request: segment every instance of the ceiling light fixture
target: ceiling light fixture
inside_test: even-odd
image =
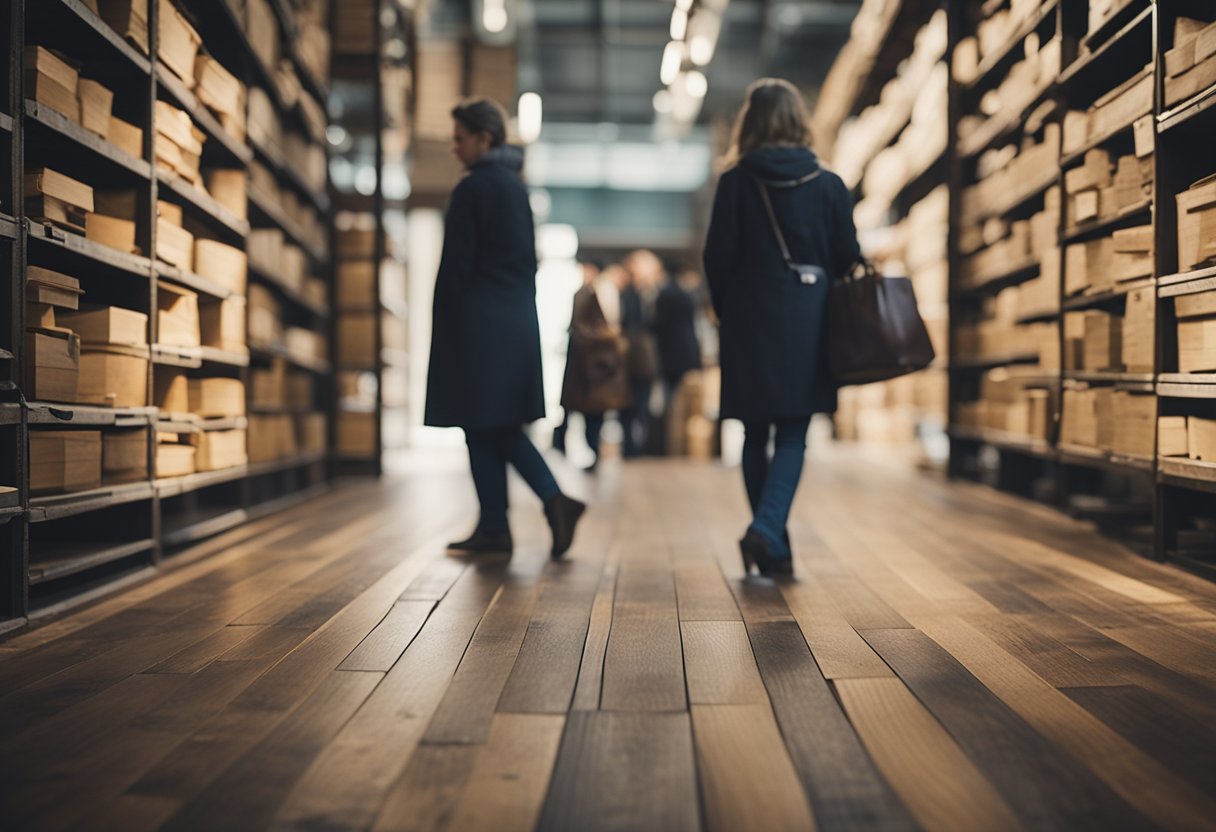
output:
[[[687,32],[688,24],[688,12],[678,7],[673,10],[670,27],[670,35],[673,40],[683,40]]]
[[[698,99],[702,99],[706,96],[708,89],[707,79],[701,72],[693,70],[685,73],[683,78],[684,90],[693,98]]]
[[[693,37],[689,43],[689,55],[692,62],[699,66],[705,66],[709,64],[712,59],[715,49],[715,41],[706,35],[701,34]]]
[[[666,46],[663,53],[660,69],[660,80],[666,86],[674,82],[679,73],[684,57],[684,49],[683,44],[677,41],[671,41]]]
[[[520,139],[524,144],[530,144],[538,139],[541,133],[543,117],[543,103],[540,95],[534,92],[525,92],[518,99],[518,131]]]

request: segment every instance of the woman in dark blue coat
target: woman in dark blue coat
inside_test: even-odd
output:
[[[814,413],[835,411],[836,389],[824,366],[823,323],[829,282],[843,276],[860,258],[849,191],[838,176],[820,167],[810,147],[809,117],[799,92],[785,80],[763,79],[752,84],[737,122],[731,164],[719,180],[704,255],[705,270],[719,322],[722,381],[721,417],[740,419],[745,425],[743,475],[754,518],[740,544],[746,570],[755,565],[762,574],[792,574],[792,558],[785,526],[803,466],[809,420]],[[794,264],[819,267],[806,281],[787,265],[768,215],[761,188],[766,190]],[[772,458],[767,454],[770,435],[775,439]]]
[[[469,170],[453,191],[445,221],[444,245],[434,295],[433,329],[424,423],[433,427],[463,427],[482,515],[471,537],[450,545],[452,549],[477,552],[511,551],[512,543],[507,520],[507,464],[513,465],[541,500],[553,534],[552,557],[561,557],[569,547],[584,504],[563,495],[548,467],[521,427],[544,416],[540,338],[535,301],[536,258],[534,228],[528,193],[520,178],[523,151],[505,144],[506,113],[498,103],[483,98],[454,107],[453,152]]]

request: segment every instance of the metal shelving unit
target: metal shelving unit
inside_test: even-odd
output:
[[[173,554],[185,546],[324,490],[330,477],[328,448],[181,477],[155,477],[154,430],[211,430],[247,427],[246,416],[186,423],[153,407],[125,408],[24,400],[22,391],[27,262],[80,276],[89,300],[126,306],[150,314],[148,392],[157,368],[179,368],[194,376],[239,378],[246,385],[247,411],[252,413],[251,368],[285,353],[283,345],[246,353],[207,348],[184,348],[157,345],[157,282],[161,279],[197,292],[202,301],[217,302],[236,293],[200,275],[156,260],[156,200],[173,201],[212,237],[243,249],[252,227],[280,227],[308,253],[309,273],[331,283],[328,246],[318,244],[264,194],[249,194],[250,220],[239,217],[204,191],[154,164],[155,102],[159,99],[187,112],[206,136],[202,166],[244,170],[255,157],[254,149],[222,127],[219,121],[160,60],[141,54],[79,0],[0,0],[10,40],[0,107],[0,151],[9,159],[0,187],[0,316],[0,486],[17,486],[16,500],[0,492],[0,632],[19,625],[41,609],[52,610],[173,564]],[[27,164],[43,161],[96,186],[134,188],[140,194],[137,239],[141,254],[128,254],[22,216],[22,174]],[[77,429],[144,431],[149,463],[147,479],[62,494],[29,494],[28,433]],[[143,130],[143,151],[137,159],[57,112],[24,97],[24,44],[50,45],[79,61],[115,91],[115,111]],[[304,131],[303,116],[283,103],[272,72],[261,63],[240,20],[225,1],[177,0],[180,10],[199,27],[204,47],[241,82],[266,88],[283,124]],[[287,302],[283,316],[290,325],[326,331],[329,309],[273,277],[251,269],[248,280],[270,287]],[[278,183],[314,210],[322,227],[331,223],[329,193],[312,191],[284,160],[270,168]],[[292,417],[328,412],[333,395],[329,360],[293,360],[313,376],[313,406],[291,410]],[[308,76],[287,33],[294,31],[293,11],[277,3],[278,28],[305,90],[325,108],[327,92],[321,80]],[[148,3],[150,54],[157,56],[158,3]]]
[[[1061,157],[1057,174],[991,207],[988,214],[1005,216],[1025,209],[1045,188],[1064,185],[1064,173],[1081,162],[1089,150],[1106,147],[1116,153],[1131,152],[1133,123],[1151,113],[1154,124],[1153,196],[1106,216],[1069,227],[1063,210],[1058,235],[1062,255],[1064,245],[1105,236],[1122,227],[1153,224],[1155,263],[1153,276],[1070,297],[1060,295],[1057,308],[1032,317],[1036,320],[1062,321],[1064,312],[1097,309],[1119,312],[1131,292],[1149,290],[1155,294],[1155,367],[1152,373],[1064,371],[1054,388],[1058,396],[1065,386],[1079,384],[1153,395],[1156,414],[1216,416],[1216,374],[1178,374],[1172,302],[1176,296],[1216,289],[1216,268],[1178,271],[1175,195],[1203,176],[1216,172],[1210,145],[1216,126],[1216,87],[1168,110],[1163,103],[1163,53],[1172,47],[1173,22],[1178,16],[1211,17],[1210,4],[1180,0],[1171,3],[1129,0],[1092,32],[1086,32],[1088,4],[1083,0],[1051,0],[1019,31],[1019,35],[1053,24],[1062,39],[1063,68],[1048,100],[1056,101],[1056,120],[1067,109],[1084,109],[1120,82],[1137,77],[1137,67],[1154,77],[1154,108],[1133,119],[1110,126]],[[1121,508],[1133,522],[1151,523],[1154,540],[1152,554],[1216,574],[1216,534],[1201,556],[1180,544],[1180,530],[1204,531],[1203,518],[1216,517],[1216,464],[1183,458],[1129,455],[1059,443],[1056,437],[1061,413],[1057,404],[1049,442],[952,424],[951,473],[971,476],[984,473],[989,482],[1029,496],[1038,496],[1083,516],[1091,514],[1107,528],[1116,528]],[[1014,264],[989,280],[960,283],[961,261],[954,230],[951,261],[952,317],[973,297],[1018,283],[1036,274],[1028,265]],[[977,95],[996,84],[1011,62],[1008,50],[982,63],[980,77],[967,84],[951,81],[952,125],[978,101]],[[949,0],[953,43],[975,31],[976,5]],[[959,228],[958,195],[974,178],[963,157],[952,170],[951,185],[955,229]],[[954,359],[956,373],[967,375],[992,366],[992,361]],[[962,146],[975,153],[998,144],[986,136]],[[951,394],[952,404],[965,400],[957,376]],[[999,132],[999,139],[1016,139],[1016,128]],[[994,470],[983,449],[997,451]],[[1001,0],[993,0],[984,9],[1000,8]],[[1063,350],[1063,326],[1057,325]]]

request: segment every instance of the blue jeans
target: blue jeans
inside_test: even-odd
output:
[[[774,453],[771,460],[768,455],[768,444],[773,423],[763,422],[745,423],[745,438],[742,456],[742,467],[745,485],[753,514],[753,521],[749,528],[765,538],[774,557],[791,557],[785,531],[792,503],[800,478],[805,458],[807,433],[810,421],[809,417],[782,420],[775,423]]]
[[[560,488],[543,458],[521,428],[492,430],[465,430],[473,480],[480,504],[481,516],[478,529],[492,534],[508,530],[507,512],[508,506],[507,465],[514,467],[541,500],[545,501],[560,493]]]

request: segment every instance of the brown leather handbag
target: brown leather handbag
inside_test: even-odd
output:
[[[830,286],[825,317],[828,366],[835,381],[840,386],[866,384],[886,380],[923,369],[934,361],[935,353],[923,320],[919,312],[911,280],[905,277],[884,277],[867,261],[862,261],[861,268]]]

